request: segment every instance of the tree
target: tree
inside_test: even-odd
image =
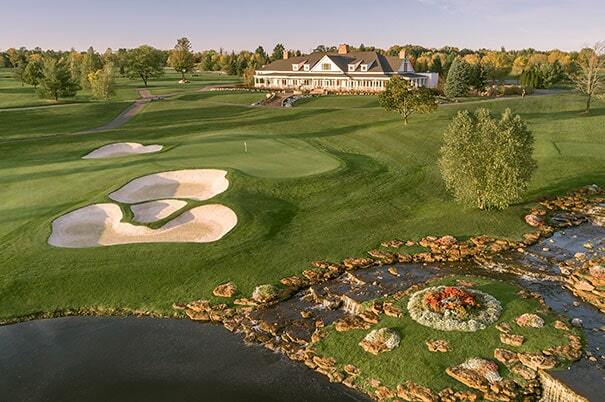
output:
[[[276,60],[283,59],[283,57],[285,49],[284,45],[280,43],[279,43],[274,47],[273,52],[271,58],[272,60]]]
[[[36,88],[40,81],[43,77],[43,60],[39,57],[32,57],[26,67],[23,73],[23,82],[33,86]]]
[[[7,56],[12,67],[15,68],[20,64],[28,62],[27,61],[27,57],[26,59],[24,48],[17,49],[13,48],[10,48],[6,50],[6,52]]]
[[[469,69],[468,84],[472,87],[479,92],[483,91],[487,83],[487,77],[485,71],[483,67],[479,62],[474,64],[469,64]]]
[[[530,179],[537,165],[532,156],[534,138],[519,115],[513,115],[510,109],[506,109],[499,120],[493,117],[488,109],[479,109],[473,113],[467,110],[459,112],[446,129],[439,164],[442,176],[449,191],[453,193],[456,200],[464,205],[485,209],[493,208],[500,209],[506,208],[513,202],[518,200],[527,188]]]
[[[407,126],[409,116],[415,113],[429,113],[433,111],[437,108],[435,97],[432,91],[423,87],[415,87],[411,85],[409,81],[398,76],[393,76],[386,84],[385,90],[379,94],[379,104],[388,111],[397,111],[403,118],[404,122]]]
[[[87,89],[90,88],[90,83],[88,80],[89,75],[93,73],[102,68],[103,64],[100,55],[96,52],[92,46],[82,55],[80,66],[80,83],[82,87]]]
[[[175,71],[181,73],[181,78],[184,82],[185,78],[185,73],[190,72],[193,68],[195,64],[194,58],[191,49],[191,45],[190,40],[184,37],[177,40],[177,43],[174,48],[169,55],[167,64],[172,67],[173,67]]]
[[[48,56],[44,58],[43,65],[43,77],[40,81],[38,91],[41,97],[53,99],[56,101],[61,97],[69,97],[74,96],[79,88],[78,84],[71,79],[67,63],[64,59],[58,60],[55,58]]]
[[[502,80],[511,72],[512,68],[512,63],[508,55],[505,51],[493,52],[495,51],[490,51],[482,58],[481,63],[485,70],[489,79],[495,84],[496,82]]]
[[[162,52],[148,45],[142,45],[137,48],[128,51],[126,66],[126,73],[129,78],[133,79],[140,78],[143,80],[145,87],[147,87],[149,79],[163,75],[163,57]]]
[[[13,76],[17,81],[21,82],[21,84],[23,87],[25,83],[24,79],[25,71],[27,67],[27,61],[20,61],[15,66],[13,70]]]
[[[88,80],[91,86],[91,90],[94,97],[105,100],[109,100],[115,93],[115,66],[111,63],[107,63],[103,68],[89,74]]]
[[[571,78],[577,91],[587,96],[585,109],[585,113],[589,113],[590,111],[592,97],[605,93],[605,83],[602,74],[602,70],[605,69],[605,42],[598,42],[590,50],[579,56],[577,61],[578,71]]]
[[[251,66],[245,69],[243,73],[243,77],[244,85],[248,87],[254,87],[254,80],[255,68]]]
[[[445,95],[449,98],[466,96],[468,94],[470,77],[470,65],[460,58],[456,58],[453,62],[448,72],[444,90]]]

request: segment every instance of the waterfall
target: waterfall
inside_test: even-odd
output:
[[[539,372],[541,384],[543,388],[543,392],[541,402],[589,402],[587,399],[577,394],[570,388],[562,382],[556,379],[546,372],[541,370]]]

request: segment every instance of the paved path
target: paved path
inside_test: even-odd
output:
[[[157,96],[152,95],[148,89],[137,89],[138,93],[141,98],[137,100],[123,111],[119,115],[109,122],[99,127],[87,130],[71,133],[60,133],[44,135],[37,135],[30,137],[12,139],[4,140],[0,140],[0,144],[24,141],[35,139],[40,139],[65,135],[81,135],[105,131],[115,129],[121,127],[142,110],[146,103],[156,100],[160,100],[174,95],[176,94],[169,94]],[[48,106],[42,106],[45,107],[55,107],[72,105],[74,104],[60,104],[62,105]],[[29,108],[20,108],[18,110],[31,109]]]
[[[151,95],[150,91],[147,89],[137,89],[138,93],[141,98],[137,100],[131,105],[119,114],[119,115],[109,122],[99,127],[81,132],[79,133],[88,133],[104,131],[119,128],[125,124],[133,117],[141,111],[147,102],[158,99],[162,99],[164,97],[169,95],[155,97]]]

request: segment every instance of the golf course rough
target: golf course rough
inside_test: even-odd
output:
[[[148,145],[143,145],[139,143],[123,142],[119,143],[108,144],[94,150],[81,158],[84,159],[102,159],[140,154],[155,153],[161,151],[164,146],[156,144]]]
[[[82,248],[123,244],[169,242],[192,242],[203,243],[217,241],[234,228],[237,223],[237,217],[234,211],[224,205],[216,204],[197,206],[186,211],[156,229],[141,225],[136,225],[122,221],[124,217],[119,205],[112,203],[98,203],[74,210],[54,220],[48,243],[53,246],[69,248]],[[131,206],[135,221],[142,223],[156,222],[169,216],[185,207],[188,203],[182,200],[164,199],[164,197],[186,198],[199,201],[211,198],[227,189],[229,184],[224,170],[194,169],[157,173],[137,178],[108,196],[116,201],[128,204],[140,202],[144,203]]]

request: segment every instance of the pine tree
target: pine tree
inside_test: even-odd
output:
[[[450,98],[466,96],[468,94],[470,77],[470,65],[460,58],[456,58],[449,69],[444,89],[445,95]]]
[[[40,81],[38,91],[41,97],[53,99],[57,101],[60,97],[69,97],[74,96],[79,88],[78,84],[71,79],[67,63],[63,60],[58,60],[52,57],[48,56],[43,60],[43,77]]]

